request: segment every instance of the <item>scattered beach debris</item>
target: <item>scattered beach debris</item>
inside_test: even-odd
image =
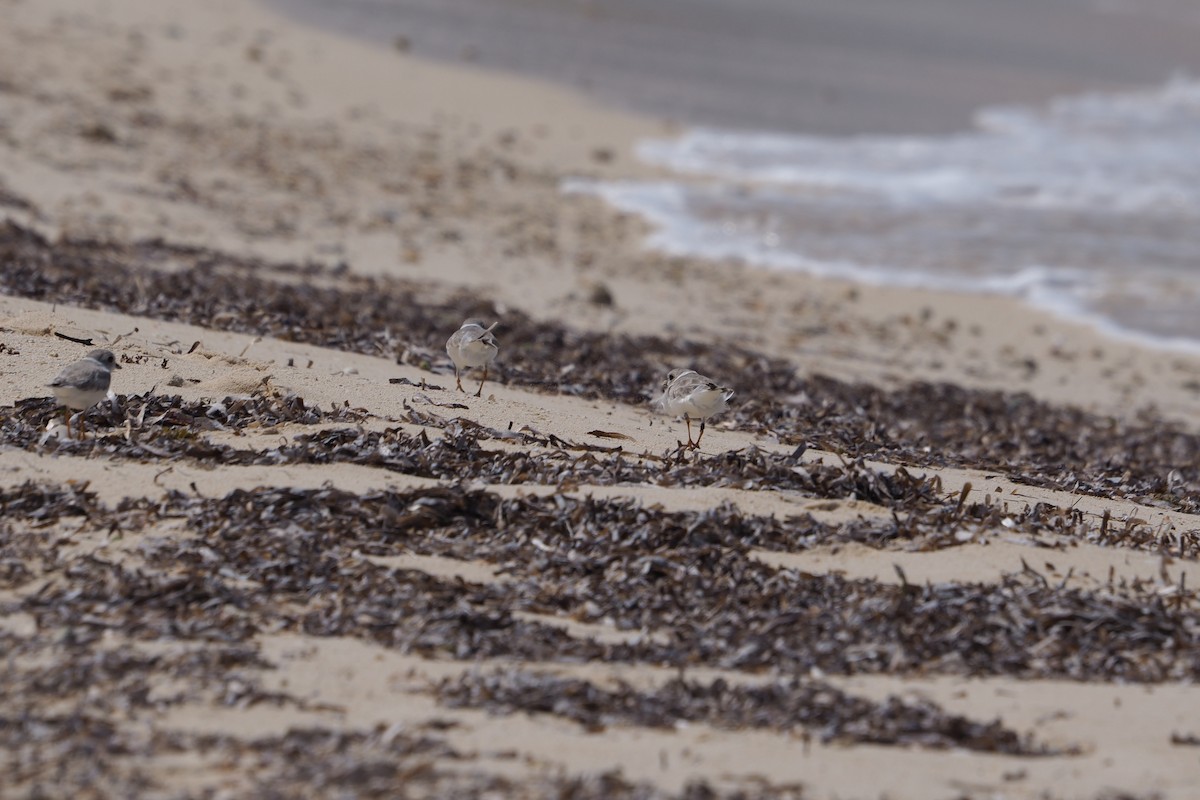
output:
[[[661,364],[684,361],[705,374],[738,375],[739,402],[726,413],[734,427],[776,438],[781,442],[917,466],[972,468],[1002,474],[1019,483],[1103,497],[1158,503],[1186,513],[1200,513],[1200,436],[1145,413],[1125,421],[1038,401],[1029,395],[922,382],[886,389],[799,373],[791,364],[728,342],[702,343],[681,339],[578,331],[503,309],[508,340],[522,342],[505,360],[505,380],[525,387],[632,404],[647,404],[660,379]],[[132,244],[64,239],[53,243],[11,220],[0,224],[0,290],[21,296],[185,321],[215,329],[281,338],[370,355],[396,355],[406,363],[427,367],[445,329],[457,327],[463,316],[497,317],[501,310],[468,294],[420,299],[422,288],[410,282],[344,275],[339,286],[304,285],[270,277],[319,274],[323,267],[242,259],[218,252],[151,240]],[[119,283],[103,280],[101,263],[139,278]],[[153,265],[170,259],[182,267],[165,273]],[[404,329],[411,341],[403,344],[390,331]]]
[[[720,678],[708,684],[674,678],[657,689],[638,691],[624,684],[609,690],[584,680],[557,677],[512,667],[486,673],[473,672],[443,680],[434,691],[440,701],[452,708],[471,707],[505,715],[519,711],[564,716],[595,732],[613,724],[674,729],[681,723],[701,723],[728,729],[812,730],[824,742],[857,743],[963,749],[1011,755],[1058,755],[1064,752],[1040,745],[995,721],[985,724],[947,713],[928,700],[906,700],[893,696],[879,703],[849,695],[822,681],[793,680],[735,686]]]

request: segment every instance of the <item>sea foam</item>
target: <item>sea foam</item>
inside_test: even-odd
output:
[[[1153,90],[1120,94],[1091,94],[1062,98],[1042,108],[990,108],[979,111],[974,129],[954,135],[921,137],[865,136],[842,138],[695,129],[676,139],[642,142],[639,157],[680,174],[680,180],[605,182],[570,181],[564,189],[594,193],[618,208],[642,215],[656,227],[647,245],[670,254],[743,261],[768,268],[889,285],[1011,294],[1063,315],[1090,321],[1110,331],[1173,346],[1200,346],[1200,315],[1195,314],[1200,270],[1200,82],[1181,76]]]

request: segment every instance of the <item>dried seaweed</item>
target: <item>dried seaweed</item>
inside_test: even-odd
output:
[[[438,788],[439,796],[471,796],[505,784],[450,768],[446,752],[403,760],[389,749],[394,734],[314,732],[259,742],[145,739],[118,721],[183,701],[239,706],[303,702],[262,688],[254,673],[266,668],[250,644],[257,631],[293,630],[311,635],[360,637],[402,651],[468,660],[502,657],[542,661],[595,661],[807,673],[990,674],[1094,680],[1195,680],[1200,671],[1200,618],[1192,592],[1167,597],[1136,584],[1093,593],[1056,586],[1036,577],[1012,577],[997,585],[895,586],[773,569],[754,560],[752,550],[766,544],[793,545],[790,522],[743,516],[730,506],[706,512],[667,513],[630,503],[563,496],[507,499],[452,487],[358,495],[336,490],[257,489],[216,499],[176,494],[107,508],[86,491],[31,485],[6,492],[4,530],[20,532],[71,519],[90,530],[142,526],[167,518],[187,532],[141,542],[139,566],[88,555],[65,558],[53,543],[43,557],[47,585],[5,607],[32,615],[39,632],[56,631],[55,641],[0,634],[8,659],[0,665],[0,751],[20,754],[20,765],[5,771],[28,784],[48,775],[62,786],[103,785],[143,794],[148,780],[135,766],[150,755],[177,748],[222,754],[256,752],[260,794],[274,787],[356,781],[364,796],[409,779]],[[835,740],[965,747],[1030,754],[1040,748],[998,725],[958,719],[920,702],[865,703],[812,683],[781,682],[752,690],[677,681],[654,693],[552,682],[535,691],[516,673],[495,679],[468,678],[446,695],[491,708],[551,708],[588,724],[672,725],[672,719],[789,731],[798,723]],[[508,574],[505,581],[485,586],[372,563],[372,556],[431,553],[487,560]],[[650,633],[618,644],[602,643],[518,616],[523,610]],[[514,783],[537,796],[659,795],[613,778],[614,783]],[[103,650],[109,630],[127,638],[205,643],[201,649],[172,655]],[[150,691],[150,675],[184,677],[187,690],[170,694]],[[45,670],[36,655],[57,647],[54,667]],[[298,747],[311,747],[311,759],[285,757]],[[703,786],[684,796],[723,796]],[[767,787],[753,796],[791,796]]]
[[[195,538],[157,541],[142,548],[149,564],[165,571],[135,571],[90,556],[61,567],[63,579],[21,604],[44,626],[72,626],[86,639],[112,626],[144,638],[180,637],[242,642],[260,626],[292,628],[316,635],[358,635],[403,651],[457,657],[572,658],[806,673],[815,667],[829,673],[910,672],[1141,681],[1195,679],[1200,673],[1200,622],[1194,592],[1182,588],[1168,596],[1140,583],[1098,592],[1053,585],[1037,574],[1011,576],[998,584],[893,585],[772,568],[753,558],[752,548],[790,536],[788,525],[737,516],[734,509],[670,514],[625,502],[556,497],[503,500],[485,493],[443,489],[356,495],[335,490],[259,490],[214,499],[179,495],[110,512],[142,521],[155,515],[185,519]],[[490,560],[510,575],[504,583],[485,587],[374,564],[359,554],[400,555],[408,551]],[[656,633],[653,638],[606,645],[514,616],[522,610]]]
[[[180,703],[209,701],[221,704],[246,704],[255,696],[253,673],[267,666],[252,649],[218,647],[172,654],[151,655],[124,648],[114,650],[95,647],[74,637],[68,628],[57,642],[45,637],[22,639],[13,636],[0,667],[0,763],[6,791],[28,790],[30,796],[56,796],[71,787],[83,792],[82,796],[143,796],[153,783],[142,771],[145,756],[175,749],[147,736],[127,721]],[[165,678],[176,680],[173,685],[188,687],[169,694],[155,688]]]
[[[250,746],[259,758],[256,766],[267,774],[257,782],[255,797],[320,796],[388,797],[409,797],[411,792],[442,798],[482,799],[490,797],[520,797],[568,800],[667,800],[674,797],[680,800],[743,800],[751,796],[739,790],[715,789],[702,781],[691,781],[679,795],[659,791],[647,784],[627,781],[617,771],[582,777],[534,776],[521,780],[446,768],[464,757],[435,740],[402,735],[380,728],[368,735],[357,733],[348,734],[318,729],[288,732],[287,736],[255,741]],[[774,787],[758,783],[752,796],[773,800],[802,800],[799,787]]]
[[[187,752],[220,768],[192,794],[171,796],[204,798],[218,789],[240,784],[248,796],[269,798],[298,797],[410,797],[480,798],[498,796],[553,798],[640,798],[660,800],[675,796],[623,780],[617,772],[591,777],[535,776],[516,781],[469,767],[469,760],[436,737],[379,726],[367,731],[294,728],[281,735],[256,738],[145,729],[147,711],[180,702],[197,702],[197,696],[161,698],[151,690],[150,680],[165,673],[192,682],[237,684],[246,679],[243,668],[260,666],[252,651],[222,650],[215,653],[192,652],[172,657],[99,652],[71,645],[48,675],[34,665],[21,669],[8,660],[0,687],[0,761],[7,791],[20,796],[58,796],[67,790],[82,797],[145,796],[161,789],[145,770],[150,758]],[[718,791],[699,781],[678,797],[742,798],[738,792]],[[799,798],[799,790],[761,786],[761,797]]]
[[[562,440],[549,452],[486,451],[480,443],[488,431],[466,420],[445,421],[428,415],[409,414],[413,421],[446,425],[442,435],[432,440],[423,433],[411,436],[398,428],[372,432],[358,428],[336,428],[295,436],[292,442],[258,452],[205,441],[197,434],[212,429],[240,430],[251,425],[267,427],[285,422],[308,425],[362,419],[359,413],[345,407],[322,413],[295,396],[228,398],[217,404],[159,396],[122,396],[93,412],[93,422],[128,420],[128,432],[104,433],[85,441],[47,440],[41,430],[56,408],[50,399],[24,399],[15,407],[0,407],[0,441],[31,450],[51,446],[63,452],[98,454],[135,459],[179,457],[230,464],[355,463],[423,477],[503,483],[559,484],[570,482],[602,485],[651,483],[668,486],[724,486],[798,491],[814,497],[862,499],[904,510],[945,505],[937,479],[868,469],[861,461],[841,465],[798,465],[789,458],[752,448],[694,460],[631,456],[617,449],[576,446]]]
[[[200,639],[221,642],[243,642],[259,629],[256,618],[267,614],[261,606],[265,598],[218,575],[196,570],[181,574],[145,572],[89,555],[75,559],[61,568],[61,579],[23,600],[20,607],[37,619],[39,627],[71,629],[76,641],[89,641],[100,636],[108,629],[121,630],[125,635],[143,639],[176,638]]]
[[[832,526],[804,517],[782,520],[744,515],[732,506],[673,514],[627,502],[560,496],[509,500],[455,486],[412,492],[353,493],[262,489],[211,499],[174,494],[105,508],[84,490],[28,485],[0,494],[0,585],[19,588],[47,575],[46,585],[4,608],[32,615],[39,632],[56,631],[62,664],[43,677],[5,673],[4,700],[27,691],[30,704],[0,715],[0,739],[22,749],[25,785],[104,786],[125,797],[145,792],[147,779],[128,763],[150,753],[206,747],[226,758],[260,746],[258,794],[350,782],[365,796],[413,784],[439,796],[476,796],[509,790],[550,797],[660,796],[614,776],[533,784],[440,769],[453,756],[435,745],[374,732],[309,731],[257,743],[157,735],[147,744],[113,721],[186,698],[151,694],[143,677],[153,671],[188,675],[207,703],[298,703],[259,687],[250,639],[262,629],[360,637],[407,652],[464,659],[588,660],[751,671],[979,675],[1135,681],[1195,680],[1200,673],[1200,625],[1194,592],[1133,583],[1090,592],[1052,584],[1032,571],[994,585],[896,586],[768,567],[754,558],[755,549],[794,550],[830,541],[907,542],[935,548],[996,525],[1196,556],[1197,534],[1089,521],[1076,511],[1037,505],[1017,513],[991,503],[961,503],[916,469],[876,470],[863,458],[987,469],[1028,483],[1191,510],[1200,508],[1199,438],[1150,416],[1119,421],[1013,394],[918,383],[892,391],[797,374],[793,365],[732,344],[584,333],[508,311],[504,374],[512,384],[641,404],[666,365],[686,361],[711,374],[735,376],[741,402],[724,418],[735,426],[795,444],[813,444],[844,454],[841,465],[815,465],[751,449],[692,459],[572,442],[534,431],[503,432],[409,408],[406,421],[441,433],[361,430],[359,411],[313,409],[299,399],[265,395],[212,404],[160,397],[123,396],[88,413],[98,436],[83,443],[44,437],[52,403],[33,399],[0,411],[0,438],[6,445],[76,455],[213,464],[355,463],[443,480],[558,485],[642,483],[787,490],[815,498],[867,500],[894,510],[893,519]],[[466,294],[435,296],[404,282],[337,276],[307,265],[272,264],[166,243],[49,242],[12,223],[0,227],[0,291],[319,344],[429,367],[440,363],[440,341],[466,314],[494,310]],[[732,688],[676,682],[658,696],[561,682],[524,697],[516,674],[494,679],[493,702],[523,709],[558,694],[564,711],[590,724],[698,719],[717,725],[792,725],[774,710],[829,710],[813,698],[792,708],[789,682],[751,698]],[[838,705],[837,734],[1004,750],[1013,732],[965,721],[953,724],[936,710],[901,703],[868,711],[857,728],[847,722],[854,698]],[[64,560],[53,527],[65,520],[91,531],[137,530],[160,519],[184,520],[184,536],[140,543],[141,566],[87,555]],[[484,586],[379,565],[370,558],[417,552],[486,560],[507,580]],[[217,661],[100,654],[107,631],[138,639],[205,643]],[[285,423],[311,429],[281,445],[257,450],[206,441],[204,431],[266,429]],[[644,634],[613,645],[524,618],[527,611]],[[37,653],[36,641],[0,632],[6,653]],[[63,686],[68,700],[52,713],[42,707],[52,686]],[[491,439],[519,441],[529,453],[487,449]],[[113,689],[100,703],[81,702],[96,684]],[[798,790],[765,788],[753,796],[798,796]],[[697,784],[684,797],[722,796]],[[106,280],[118,268],[131,280]]]
[[[39,215],[37,208],[31,201],[13,192],[6,186],[4,182],[0,181],[0,207],[14,208],[21,211],[28,212],[36,216]]]
[[[76,455],[99,455],[143,461],[189,459],[204,463],[247,464],[278,464],[278,459],[269,454],[210,442],[200,434],[214,430],[240,432],[250,428],[269,430],[283,424],[314,425],[325,423],[360,422],[366,413],[346,406],[336,406],[327,411],[308,405],[297,395],[256,394],[213,401],[184,401],[177,396],[153,395],[119,395],[111,398],[87,411],[88,425],[94,436],[82,440],[50,436],[45,431],[48,422],[59,410],[50,398],[27,398],[10,407],[0,407],[0,443],[25,449]]]
[[[752,448],[691,460],[640,456],[590,447],[580,455],[572,444],[561,440],[548,452],[484,450],[478,430],[455,419],[437,439],[408,435],[397,429],[380,432],[351,429],[336,429],[295,436],[294,443],[278,449],[281,460],[311,463],[349,462],[434,478],[484,481],[488,483],[560,485],[571,482],[595,485],[652,484],[667,486],[726,486],[731,488],[794,491],[817,498],[860,499],[899,509],[920,508],[943,505],[945,499],[937,495],[940,485],[935,478],[916,477],[902,470],[895,473],[872,470],[859,461],[840,465],[798,465],[789,458]]]
[[[903,467],[893,471],[871,468],[861,459],[834,464],[802,464],[790,457],[751,448],[689,459],[680,451],[663,456],[626,454],[621,448],[595,448],[531,432],[496,431],[464,419],[448,419],[409,407],[406,415],[410,423],[441,428],[441,435],[431,439],[424,431],[413,435],[397,427],[381,431],[337,427],[301,434],[261,451],[210,442],[199,434],[205,430],[243,430],[251,426],[267,428],[284,423],[312,426],[362,419],[362,412],[342,406],[323,412],[295,396],[258,395],[214,402],[124,395],[92,412],[93,424],[108,421],[110,428],[94,427],[98,435],[85,441],[48,439],[41,429],[54,411],[52,400],[26,399],[13,408],[0,407],[0,441],[27,449],[148,461],[188,460],[211,464],[265,465],[350,463],[433,479],[501,484],[578,485],[649,485],[787,491],[818,499],[867,501],[894,510],[892,519],[814,530],[811,521],[792,524],[788,537],[765,537],[761,546],[777,549],[840,541],[857,541],[877,546],[901,539],[928,548],[958,545],[982,532],[1002,526],[1033,535],[1044,533],[1194,557],[1200,550],[1200,532],[1154,528],[1141,520],[1118,526],[1094,522],[1078,511],[1037,504],[1014,511],[991,501],[964,503],[960,496],[945,493],[937,476],[918,476]],[[487,450],[482,444],[491,438],[523,441],[528,450]],[[124,418],[124,426],[110,427]]]
[[[21,485],[10,489],[0,489],[0,523],[21,519],[24,524],[38,527],[58,521],[63,517],[86,516],[100,512],[95,493],[70,485],[44,485],[28,481]]]
[[[890,391],[818,376],[802,377],[791,363],[759,354],[735,343],[579,332],[509,310],[503,315],[506,340],[522,346],[506,350],[501,368],[507,380],[518,385],[623,402],[645,403],[667,364],[688,362],[707,374],[727,376],[739,389],[739,401],[725,419],[738,427],[799,444],[806,442],[856,458],[867,455],[918,465],[950,465],[994,471],[1034,485],[1162,504],[1185,511],[1200,511],[1200,437],[1151,416],[1123,421],[1041,402],[1025,394],[968,389],[946,384],[917,383]],[[323,271],[312,265],[276,264],[156,241],[131,244],[70,240],[50,242],[10,221],[0,228],[0,292],[289,339],[367,354],[390,356],[427,368],[442,359],[440,341],[468,315],[501,316],[496,309],[468,295],[437,293],[400,281],[340,276],[340,288],[314,280]],[[117,269],[136,275],[137,280],[109,281],[102,277]],[[159,260],[176,265],[169,274],[154,268]]]
[[[285,694],[264,692],[257,686],[256,673],[269,667],[252,647],[214,646],[153,655],[125,649],[108,651],[73,639],[56,645],[43,639],[21,640],[2,634],[7,659],[0,663],[0,763],[6,792],[21,796],[57,796],[68,790],[83,797],[144,796],[161,789],[145,770],[150,758],[188,752],[203,763],[221,765],[208,785],[185,797],[201,797],[220,787],[228,792],[231,780],[255,797],[393,797],[422,796],[477,798],[501,796],[560,798],[738,798],[746,795],[695,782],[679,796],[623,780],[618,773],[579,777],[549,775],[510,779],[470,767],[470,760],[436,737],[393,727],[335,731],[319,728],[294,728],[281,735],[253,738],[163,730],[154,725],[152,713],[175,705],[205,703],[243,707],[259,702],[288,703],[304,708],[304,702]],[[758,784],[755,797],[800,798],[799,789]],[[167,694],[160,689],[164,677],[181,689]]]
[[[533,800],[670,800],[802,800],[803,792],[800,786],[773,786],[761,780],[751,781],[754,789],[716,788],[705,781],[691,780],[679,794],[665,792],[645,783],[636,783],[623,778],[619,771],[580,776],[533,774],[519,779],[468,769],[468,758],[435,738],[397,732],[381,726],[370,732],[343,732],[317,728],[293,730],[284,735],[246,741],[225,737],[175,736],[173,744],[181,749],[198,749],[224,760],[249,757],[253,771],[253,796],[267,798],[304,797],[436,797],[451,800],[484,800],[496,797],[529,798]]]
[[[559,677],[511,668],[483,674],[473,673],[443,680],[434,690],[440,701],[452,708],[484,708],[493,713],[544,713],[567,717],[595,732],[613,724],[673,729],[682,722],[701,723],[728,729],[766,729],[781,732],[811,729],[825,742],[857,743],[963,749],[1011,755],[1037,756],[1062,754],[1004,727],[999,720],[983,723],[947,713],[935,704],[923,699],[906,700],[893,696],[880,703],[852,696],[824,682],[795,680],[737,686],[720,679],[705,684],[676,678],[653,690],[638,691],[625,684],[607,690],[585,680]]]
[[[23,586],[51,567],[57,559],[57,550],[52,531],[53,527],[65,518],[100,518],[104,513],[98,505],[94,494],[73,486],[43,486],[29,482],[12,489],[0,489],[0,588],[9,589]]]
[[[669,656],[645,643],[640,658],[753,669],[770,666],[803,672],[816,667],[832,672],[936,670],[954,673],[1167,680],[1200,675],[1200,623],[1191,594],[1168,601],[1153,592],[1132,587],[1134,598],[1049,585],[1046,581],[1012,577],[997,585],[898,586],[776,570],[749,557],[748,546],[721,532],[730,514],[668,514],[623,503],[556,497],[502,501],[476,493],[457,500],[445,490],[369,495],[367,509],[353,509],[359,500],[330,490],[318,492],[233,493],[207,519],[220,521],[214,533],[242,544],[278,519],[289,519],[309,536],[337,534],[342,545],[419,547],[423,533],[445,554],[445,540],[459,540],[458,556],[494,560],[511,573],[515,581],[489,590],[492,604],[502,599],[505,610],[523,609],[663,633],[670,639]],[[735,533],[756,530],[752,520],[728,529]],[[324,539],[314,551],[329,554],[336,543]],[[417,609],[426,602],[402,592]],[[356,574],[365,581],[371,570],[363,567]],[[339,591],[344,604],[358,600]],[[519,637],[513,629],[507,648]]]
[[[286,424],[309,425],[336,423],[359,422],[366,418],[366,412],[343,405],[326,410],[307,404],[303,398],[293,393],[284,394],[262,391],[253,394],[207,401],[185,401],[178,396],[155,394],[113,396],[88,410],[88,423],[117,427],[129,423],[132,428],[174,430],[193,438],[200,432],[216,430],[241,431],[251,427],[267,429]],[[22,445],[32,431],[43,429],[60,408],[52,398],[30,398],[19,401],[14,407],[0,407],[0,427],[9,443]],[[24,423],[23,429],[14,423]]]

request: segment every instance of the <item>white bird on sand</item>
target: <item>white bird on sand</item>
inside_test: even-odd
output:
[[[480,321],[468,320],[447,340],[446,351],[455,366],[457,389],[464,391],[461,382],[461,374],[464,369],[483,366],[484,371],[482,379],[475,396],[479,398],[488,375],[488,366],[495,358],[498,352],[498,344],[492,332],[498,321],[485,329]]]
[[[90,352],[83,358],[64,367],[47,387],[52,388],[56,400],[65,407],[67,433],[70,437],[71,410],[85,411],[106,397],[111,384],[112,369],[121,369],[112,351],[104,349],[97,349]],[[82,434],[84,422],[81,415],[80,428]]]
[[[674,416],[682,415],[687,425],[690,448],[697,449],[703,435],[707,419],[725,410],[729,401],[735,394],[733,390],[719,385],[710,379],[690,369],[672,369],[663,383],[663,392],[655,404],[663,411]],[[692,442],[690,424],[693,419],[700,420],[700,433],[695,442]]]

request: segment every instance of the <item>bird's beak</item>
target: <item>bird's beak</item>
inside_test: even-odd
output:
[[[116,369],[122,369],[120,363],[114,361],[113,368]]]

